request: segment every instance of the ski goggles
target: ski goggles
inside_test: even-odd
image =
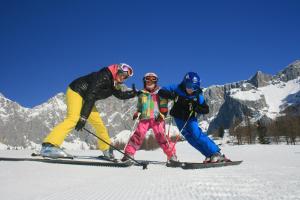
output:
[[[145,81],[149,81],[156,82],[157,81],[157,77],[151,76],[147,76],[146,78],[145,76]]]
[[[197,86],[192,83],[186,83],[186,89],[187,89],[195,91],[199,89]]]
[[[131,77],[129,76],[133,76],[133,69],[128,65],[124,63],[120,64],[118,66],[118,74],[121,74],[127,76],[126,78]]]

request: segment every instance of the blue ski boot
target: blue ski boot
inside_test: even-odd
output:
[[[110,148],[104,151],[103,152],[103,156],[107,158],[107,159],[114,160],[115,158],[113,151],[113,150],[114,149]]]
[[[41,156],[51,158],[66,158],[73,159],[73,156],[67,153],[60,148],[50,143],[43,143],[42,146],[40,153]]]

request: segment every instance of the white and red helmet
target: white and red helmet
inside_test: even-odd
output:
[[[157,74],[156,74],[152,72],[149,72],[145,74],[143,78],[143,81],[146,82],[148,80],[153,82],[157,82],[158,81],[158,77]]]

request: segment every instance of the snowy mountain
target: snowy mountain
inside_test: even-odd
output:
[[[247,114],[254,121],[259,119],[272,120],[283,113],[291,107],[296,107],[296,114],[300,114],[300,61],[298,60],[286,67],[276,75],[272,76],[259,71],[254,74],[250,79],[223,85],[216,85],[204,89],[204,95],[210,107],[210,113],[200,118],[202,128],[210,133],[216,130],[221,126],[228,128],[233,124],[235,120],[243,120]],[[61,92],[46,102],[31,109],[22,107],[17,103],[10,100],[0,93],[0,144],[6,144],[0,146],[0,148],[7,148],[7,145],[13,147],[17,146],[20,147],[34,148],[37,144],[41,144],[43,139],[55,125],[62,121],[66,114],[65,95]],[[131,119],[136,107],[136,98],[129,100],[119,100],[113,97],[97,102],[96,106],[100,112],[102,118],[108,129],[111,136],[116,141],[123,141],[127,139],[131,133],[134,123]],[[85,147],[89,144],[95,144],[95,139],[84,132],[79,132],[73,131],[66,140],[65,146],[70,147],[67,142],[74,143],[81,147]],[[173,126],[170,131],[172,135],[178,133]]]
[[[41,144],[45,136],[49,133],[52,128],[64,119],[66,112],[65,96],[62,92],[55,96],[44,103],[31,109],[25,108],[1,95],[0,98],[0,143],[4,144],[7,146],[2,145],[2,148],[25,147],[30,148],[30,147],[34,148],[37,144]],[[97,109],[101,112],[101,116],[108,129],[111,136],[113,136],[123,130],[131,130],[133,123],[131,119],[132,113],[135,111],[136,99],[122,101],[112,97],[102,101],[98,101],[96,105]],[[87,144],[95,144],[95,139],[84,132],[80,132],[73,131],[66,140],[68,142],[77,142],[79,146],[84,146]],[[82,141],[82,143],[78,143],[78,141]],[[65,146],[69,146],[67,142]]]
[[[208,132],[210,133],[222,126],[226,129],[231,127],[236,120],[243,121],[247,115],[252,121],[263,120],[267,121],[272,120],[286,112],[291,107],[300,108],[300,61],[298,60],[284,68],[285,69],[273,76],[263,73],[259,71],[252,77],[248,80],[246,80],[221,86],[214,86],[210,87],[205,90],[205,96],[213,112],[212,112],[203,119],[210,121]],[[293,109],[298,111],[294,114],[300,115],[299,109]]]

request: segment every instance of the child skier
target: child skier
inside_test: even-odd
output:
[[[158,93],[161,97],[174,100],[174,104],[169,114],[174,117],[177,126],[181,133],[185,138],[188,142],[191,145],[203,154],[206,158],[203,162],[224,162],[228,160],[225,156],[220,153],[220,149],[207,135],[203,133],[200,127],[198,126],[197,117],[198,114],[206,114],[209,112],[209,108],[204,99],[200,85],[200,79],[197,73],[193,72],[188,72],[184,77],[183,81],[178,85],[172,85],[162,88]]]
[[[42,148],[40,152],[42,156],[55,158],[62,157],[70,157],[72,156],[63,151],[60,147],[68,133],[75,128],[78,131],[84,127],[87,121],[95,128],[97,135],[108,143],[110,143],[110,138],[106,128],[94,104],[96,100],[104,99],[113,95],[120,99],[127,99],[135,97],[138,93],[134,89],[130,91],[122,91],[116,87],[129,77],[133,75],[133,69],[128,65],[123,63],[121,64],[114,64],[103,68],[97,72],[94,72],[90,74],[79,78],[73,81],[69,86],[66,93],[67,112],[67,116],[65,120],[54,128],[43,141]],[[99,149],[103,151],[104,156],[108,157],[113,160],[114,156],[108,145],[99,140],[98,145]]]
[[[157,93],[160,89],[157,84],[158,80],[158,76],[154,73],[146,73],[143,79],[144,85],[144,89],[139,92],[141,92],[138,97],[137,112],[135,112],[133,116],[133,120],[139,119],[140,120],[134,133],[130,138],[124,150],[126,154],[133,158],[136,152],[141,146],[148,130],[152,128],[156,139],[158,143],[163,150],[166,155],[168,160],[176,160],[176,151],[174,147],[174,143],[170,141],[166,138],[165,131],[165,117],[168,111],[168,103],[167,99],[159,97]],[[124,156],[120,161],[127,162],[131,162],[128,156]]]

